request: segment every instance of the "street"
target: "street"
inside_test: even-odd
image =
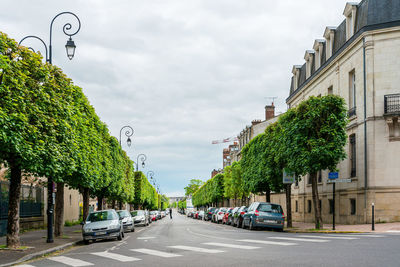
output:
[[[398,252],[400,243],[400,235],[386,233],[372,234],[318,234],[284,233],[261,230],[251,231],[192,219],[174,212],[173,220],[166,216],[163,220],[153,223],[148,227],[137,227],[135,233],[126,233],[123,241],[99,241],[86,246],[82,245],[62,254],[30,262],[20,266],[113,266],[399,266],[400,256]]]

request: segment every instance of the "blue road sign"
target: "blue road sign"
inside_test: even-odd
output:
[[[337,172],[329,172],[328,177],[330,179],[338,179],[339,175],[339,173]]]

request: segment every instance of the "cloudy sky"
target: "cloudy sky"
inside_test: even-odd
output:
[[[88,0],[84,1],[36,0],[1,0],[0,19],[0,30],[18,41],[26,35],[38,35],[48,42],[50,21],[58,12],[71,11],[78,15],[82,24],[80,32],[73,37],[77,48],[75,57],[71,62],[67,59],[64,46],[67,38],[61,30],[65,22],[75,22],[71,17],[61,16],[54,22],[53,39],[53,64],[57,65],[82,88],[100,117],[109,127],[111,134],[119,138],[121,126],[130,125],[135,129],[132,147],[123,146],[134,161],[139,153],[145,153],[147,157],[145,172],[152,169],[162,192],[170,196],[183,195],[183,187],[193,178],[207,180],[213,168],[222,168],[222,150],[226,145],[211,145],[212,140],[235,136],[254,119],[264,119],[264,106],[272,101],[266,97],[276,97],[277,112],[284,112],[286,108],[285,100],[290,86],[292,64],[303,64],[305,49],[311,49],[315,38],[321,38],[326,26],[338,25],[344,18],[342,14],[346,1],[342,0],[149,0]],[[25,44],[41,50],[40,43],[30,41]]]

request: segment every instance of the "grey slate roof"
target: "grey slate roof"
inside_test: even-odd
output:
[[[355,32],[352,38],[346,41],[346,20],[344,20],[337,28],[335,32],[333,48],[333,56],[327,61],[329,62],[335,58],[339,54],[341,50],[354,41],[357,36],[363,32],[374,29],[391,27],[400,25],[400,0],[363,0],[358,4],[357,8],[355,24]],[[299,86],[295,91],[293,87],[293,78],[291,85],[290,94],[286,101],[287,101],[292,97],[318,72],[325,67],[326,63],[325,57],[326,51],[325,52],[326,43],[323,48],[321,67],[319,69],[315,69],[315,65],[313,63],[311,75],[306,81],[306,64],[303,65],[300,71]]]

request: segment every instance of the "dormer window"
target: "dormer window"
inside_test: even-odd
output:
[[[333,54],[333,48],[335,33],[336,27],[335,27],[327,26],[324,33],[324,37],[326,41],[326,62]]]
[[[300,70],[302,66],[300,65],[294,65],[292,69],[293,77],[293,90],[296,90],[298,88],[299,84],[298,84],[299,82]]]
[[[315,70],[319,69],[321,65],[323,52],[323,45],[325,42],[326,41],[322,39],[319,39],[315,40],[313,48],[315,52]]]
[[[351,2],[346,4],[343,14],[346,18],[346,40],[350,39],[354,34],[355,26],[355,22],[356,14],[358,3]]]
[[[307,50],[305,54],[304,58],[306,61],[306,79],[307,79],[311,76],[312,72],[312,67],[315,51],[313,50]]]

